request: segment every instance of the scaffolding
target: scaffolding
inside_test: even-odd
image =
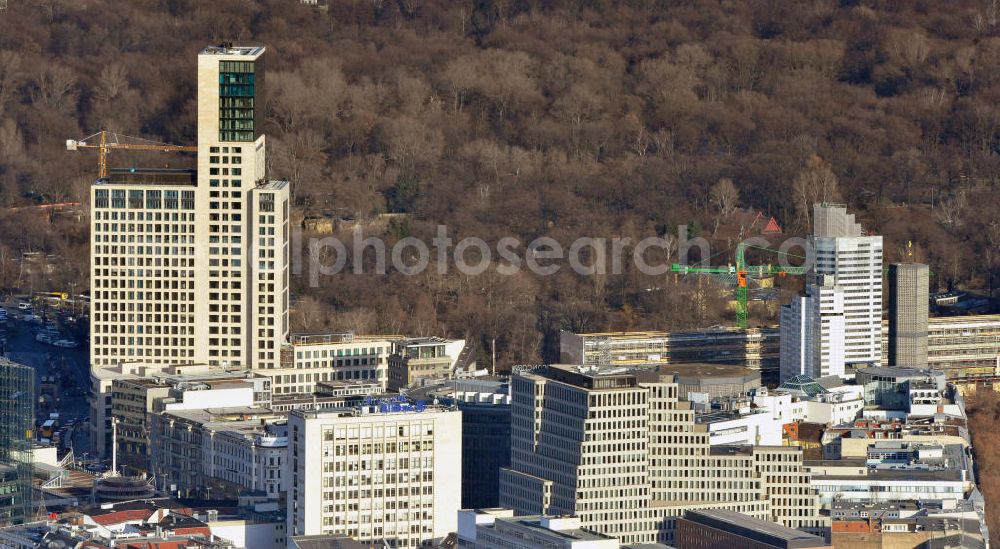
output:
[[[32,451],[34,420],[34,369],[0,358],[0,526],[25,523],[33,514],[32,485],[33,476]]]

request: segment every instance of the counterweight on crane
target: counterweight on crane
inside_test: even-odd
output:
[[[103,130],[81,140],[66,140],[67,150],[74,151],[81,149],[99,149],[99,178],[107,178],[109,173],[107,161],[108,154],[114,150],[132,150],[166,152],[196,152],[198,147],[162,143],[123,135]]]

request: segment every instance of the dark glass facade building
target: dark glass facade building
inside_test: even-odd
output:
[[[0,526],[24,523],[32,514],[32,470],[31,447],[33,439],[35,386],[33,369],[0,357]]]

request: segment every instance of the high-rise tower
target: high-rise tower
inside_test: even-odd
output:
[[[266,181],[265,138],[261,130],[265,48],[224,45],[205,48],[198,56],[198,154],[196,170],[120,169],[92,184],[92,270],[91,363],[93,367],[112,366],[125,362],[164,364],[200,363],[268,370],[280,367],[280,347],[288,335],[288,268],[289,183]]]
[[[832,276],[834,285],[844,290],[844,359],[847,365],[878,363],[881,358],[882,283],[882,264],[883,248],[882,237],[865,235],[860,224],[855,221],[853,214],[848,214],[845,206],[825,204],[814,205],[814,230],[810,240],[815,257],[810,279],[816,280],[818,274]]]
[[[892,366],[900,366],[925,367],[928,359],[928,336],[929,270],[927,264],[904,263],[890,265],[889,276],[888,363]]]

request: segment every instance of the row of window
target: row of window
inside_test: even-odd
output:
[[[165,209],[172,210],[179,209],[194,210],[194,191],[160,190],[129,190],[126,197],[126,189],[95,189],[95,208],[104,208],[125,209],[127,204],[128,209]]]

